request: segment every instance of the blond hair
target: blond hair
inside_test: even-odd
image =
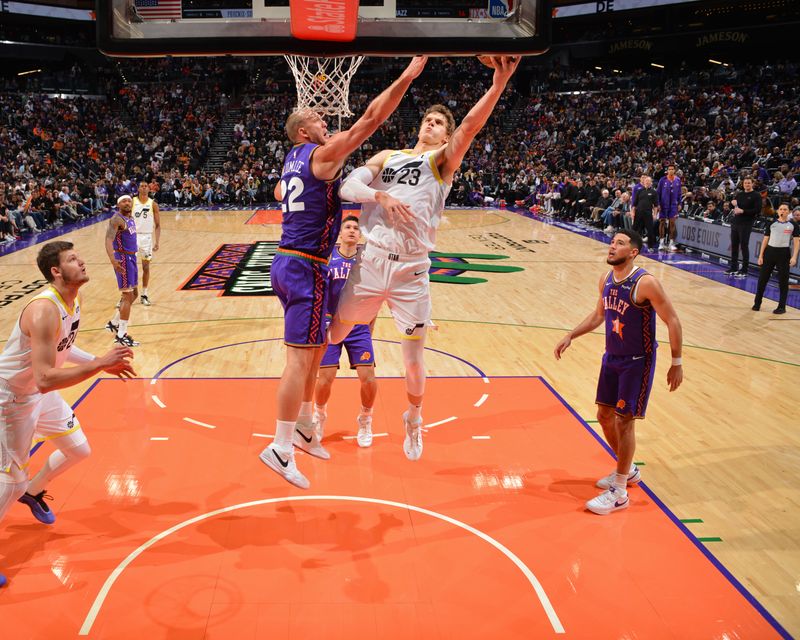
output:
[[[314,111],[308,108],[303,108],[301,109],[297,109],[290,114],[286,121],[285,128],[288,138],[292,143],[296,143],[299,130],[308,120],[316,115]]]

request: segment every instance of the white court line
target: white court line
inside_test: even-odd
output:
[[[170,439],[167,437],[151,437],[150,440],[153,441],[167,441]]]
[[[386,433],[372,433],[373,437],[386,437],[390,434]],[[354,435],[350,435],[348,436],[342,436],[342,439],[346,440],[350,440],[355,439],[358,437]]]
[[[491,436],[481,435],[474,435],[473,434],[472,439],[477,440],[487,440],[491,439]]]
[[[167,406],[159,399],[157,395],[156,396],[155,394],[151,396],[151,398],[159,407],[163,409]]]
[[[255,437],[268,438],[273,438],[275,437],[274,434],[268,434],[256,433],[251,434]]]
[[[210,429],[215,429],[216,427],[217,426],[213,425],[195,420],[184,416],[183,420],[190,423]]]
[[[156,384],[158,380],[157,378],[153,378],[150,383],[151,385],[155,385]]]
[[[452,416],[448,418],[437,422],[424,425],[424,428],[431,428],[437,426],[456,420],[457,418],[456,416]]]
[[[474,404],[474,407],[479,407],[488,399],[489,395],[490,394],[483,394],[481,398]]]
[[[104,602],[115,582],[129,565],[144,552],[168,536],[182,529],[215,516],[241,509],[273,503],[295,501],[322,500],[360,502],[378,504],[405,509],[433,517],[457,526],[487,542],[498,550],[514,563],[530,582],[555,632],[559,634],[565,633],[564,628],[540,582],[529,568],[509,549],[487,534],[465,523],[445,515],[426,509],[405,503],[365,497],[325,495],[310,495],[273,498],[248,502],[222,508],[191,518],[156,535],[128,555],[111,573],[99,591],[79,631],[79,635],[84,636],[89,634]]]
[[[484,383],[489,384],[490,382],[489,378],[484,376],[483,379],[482,377]]]

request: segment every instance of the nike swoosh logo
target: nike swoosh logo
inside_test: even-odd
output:
[[[313,436],[314,435],[307,437],[298,429],[296,429],[296,431],[307,444],[311,444]]]
[[[624,499],[626,500],[615,502],[615,507],[619,507],[627,503],[628,501],[628,499]]]
[[[633,356],[632,359],[634,360],[638,360],[643,358],[646,356],[637,356],[639,357]]]
[[[288,460],[284,461],[277,453],[274,449],[272,452],[277,459],[280,464],[281,464],[283,468],[287,468],[288,466]]]
[[[421,275],[427,272],[424,270],[419,272],[414,272],[415,277],[416,276]]]

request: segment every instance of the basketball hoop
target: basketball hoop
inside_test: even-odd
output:
[[[297,109],[309,108],[322,115],[349,117],[353,115],[349,108],[349,89],[351,80],[365,56],[356,56],[325,58],[296,55],[283,55],[292,71],[297,86]]]

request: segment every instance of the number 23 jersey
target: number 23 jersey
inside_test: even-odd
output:
[[[360,222],[361,230],[369,243],[391,252],[409,255],[422,254],[435,249],[435,237],[446,198],[452,186],[442,180],[435,162],[435,151],[427,151],[418,155],[406,150],[392,152],[386,160],[380,172],[369,185],[374,189],[384,191],[409,206],[415,217],[408,221],[391,221],[381,206],[376,203],[364,203]]]
[[[287,153],[284,163],[281,184],[283,221],[280,247],[313,255],[327,260],[330,256],[340,229],[342,213],[339,191],[341,180],[339,174],[331,181],[320,180],[313,175],[311,158],[319,145],[310,143],[296,145]]]

